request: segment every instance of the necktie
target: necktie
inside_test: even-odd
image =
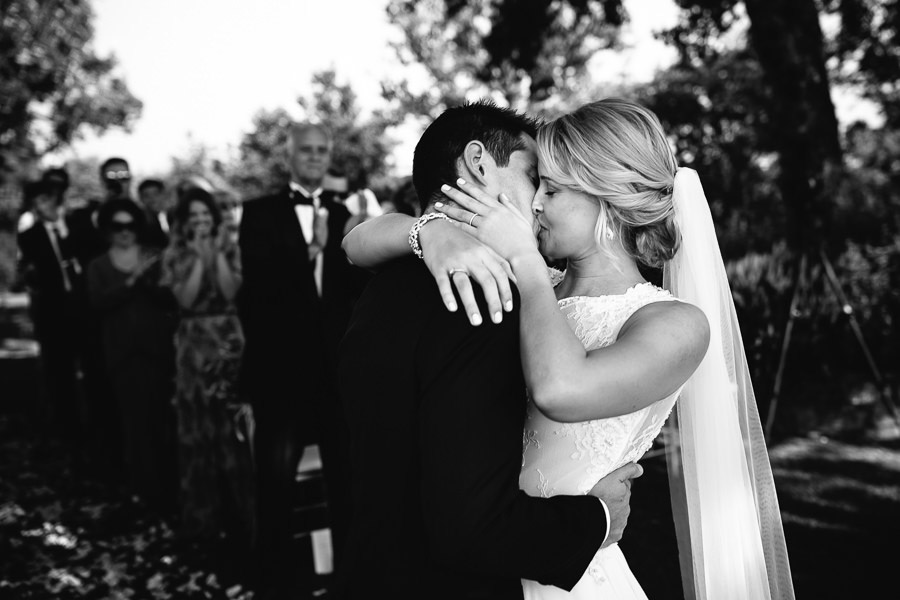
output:
[[[50,229],[52,233],[52,243],[60,268],[64,286],[66,291],[71,291],[72,286],[68,270],[69,262],[64,254],[64,250],[63,246],[64,242],[60,228],[55,224],[51,224]]]

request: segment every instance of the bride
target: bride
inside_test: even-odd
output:
[[[639,105],[614,98],[593,102],[539,129],[537,137],[539,183],[531,207],[517,206],[502,194],[496,200],[463,180],[442,188],[450,201],[435,207],[458,223],[458,228],[435,222],[423,243],[426,262],[441,286],[449,309],[457,309],[447,280],[453,280],[468,311],[471,304],[468,276],[477,274],[490,304],[510,298],[506,277],[485,278],[480,274],[510,271],[521,299],[520,327],[523,365],[529,392],[520,487],[530,495],[584,494],[605,474],[644,455],[672,411],[673,443],[668,453],[685,596],[712,600],[794,598],[778,506],[731,297],[708,206],[696,172],[678,167],[657,117]],[[572,592],[523,580],[525,598],[646,599],[616,543],[600,550]],[[352,262],[367,267],[400,251],[396,231],[411,224],[412,218],[394,214],[353,229],[343,243]],[[637,264],[664,268],[664,288],[656,287],[643,279]],[[566,271],[548,271],[544,258],[566,260]],[[503,315],[492,310],[494,322]]]

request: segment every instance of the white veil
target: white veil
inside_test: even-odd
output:
[[[671,418],[668,439],[669,476],[685,596],[696,600],[767,599],[775,600],[794,599],[792,583],[778,502],[743,346],[739,326],[709,207],[696,171],[680,167],[674,181],[673,196],[675,219],[682,236],[680,249],[664,269],[664,286],[677,298],[700,307],[709,319],[711,334],[708,354],[684,387]]]

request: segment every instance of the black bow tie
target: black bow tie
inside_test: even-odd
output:
[[[290,197],[294,205],[303,205],[314,206],[313,197],[304,194],[296,190],[291,189]]]

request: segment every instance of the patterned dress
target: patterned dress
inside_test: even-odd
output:
[[[214,268],[205,270],[196,299],[190,308],[182,308],[175,337],[176,357],[175,407],[178,430],[178,451],[183,529],[186,534],[210,538],[225,531],[251,544],[254,534],[255,509],[251,447],[252,418],[237,400],[237,379],[244,343],[244,338],[234,303],[226,299],[220,291]],[[194,250],[174,244],[167,249],[164,257],[162,283],[170,287],[186,282],[197,259]],[[233,273],[240,275],[240,258],[237,246],[231,245],[225,249],[226,259]]]
[[[519,481],[521,489],[531,496],[548,497],[556,495],[585,495],[602,478],[620,466],[636,461],[648,450],[660,431],[675,403],[679,392],[635,412],[617,417],[574,423],[562,423],[546,418],[529,399],[523,441],[523,463]],[[559,300],[559,306],[567,321],[586,349],[591,350],[607,346],[614,343],[623,324],[640,308],[654,302],[675,300],[670,293],[645,282],[630,288],[625,294],[594,297],[580,296]],[[617,544],[613,544],[598,551],[587,571],[571,592],[523,579],[525,600],[575,599],[582,600],[646,600],[646,596],[637,582]],[[554,270],[553,277],[555,284],[561,279],[560,274]]]

